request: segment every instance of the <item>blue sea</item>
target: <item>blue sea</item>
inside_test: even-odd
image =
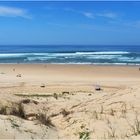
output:
[[[120,46],[114,45],[0,45],[0,63],[40,63],[61,64],[88,64],[109,65],[140,65],[140,46],[130,45],[118,45]]]

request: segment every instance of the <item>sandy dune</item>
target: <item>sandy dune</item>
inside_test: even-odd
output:
[[[0,65],[0,124],[0,138],[12,138],[16,139],[21,138],[28,138],[67,139],[119,139],[140,139],[140,102],[139,104],[140,96],[140,74],[139,67],[135,66],[105,66],[83,65],[65,65],[31,64],[16,64]],[[100,91],[95,90],[96,85],[101,87]]]

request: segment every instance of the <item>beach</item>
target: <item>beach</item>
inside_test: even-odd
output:
[[[25,91],[27,87],[28,89],[27,90],[31,92],[37,90],[37,92],[41,90],[42,92],[46,92],[50,90],[53,92],[59,92],[59,90],[64,90],[62,89],[70,90],[74,90],[78,88],[82,90],[83,88],[90,87],[92,91],[93,90],[95,85],[109,86],[110,87],[114,85],[127,85],[132,84],[139,83],[140,79],[140,74],[139,67],[137,66],[107,66],[87,65],[83,65],[55,64],[1,64],[0,66],[1,84],[1,88],[5,91],[7,86],[11,91],[16,89],[16,93],[19,87],[20,92],[21,92]],[[41,88],[39,87],[43,84],[44,84],[46,88]]]
[[[60,138],[65,139],[77,139],[84,137],[93,139],[118,138],[120,139],[125,138],[139,139],[139,128],[135,127],[140,123],[139,118],[139,112],[140,105],[139,101],[140,95],[140,72],[138,66],[111,66],[85,65],[63,64],[0,64],[0,113],[1,111],[0,120],[1,124],[0,129],[0,138],[52,138],[56,139]],[[101,89],[96,90],[97,87]]]
[[[104,2],[100,1],[41,1],[38,0],[34,1],[1,1],[0,4],[0,139],[27,139],[84,140],[136,140],[140,139],[140,38],[140,14],[140,2],[126,2],[108,1]]]

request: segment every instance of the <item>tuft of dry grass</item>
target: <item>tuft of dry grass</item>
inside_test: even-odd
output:
[[[65,110],[67,109],[62,109],[62,111],[61,112],[64,117],[65,117],[71,113],[72,112]]]
[[[38,120],[43,124],[49,127],[54,127],[54,125],[53,125],[51,120],[50,117],[46,117],[46,114],[39,113],[37,116],[37,120]]]
[[[29,95],[25,94],[13,94],[20,97],[52,97],[54,95],[46,94],[27,94]]]
[[[91,134],[87,131],[82,131],[84,132],[79,132],[79,139],[82,140],[89,140],[90,139],[89,134]]]
[[[113,125],[109,119],[107,119],[108,133],[107,131],[109,140],[111,138],[112,139],[116,139],[117,138],[116,134],[116,130],[113,126]]]
[[[135,118],[133,123],[130,123],[128,120],[129,119],[126,119],[128,123],[128,124],[130,127],[132,131],[132,134],[136,136],[139,135],[140,135],[140,121],[138,117],[138,113],[136,111],[135,114]]]

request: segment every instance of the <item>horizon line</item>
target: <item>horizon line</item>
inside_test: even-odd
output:
[[[133,46],[131,45],[136,46],[140,46],[140,44],[0,44],[0,46],[86,46],[84,45],[93,46]]]

